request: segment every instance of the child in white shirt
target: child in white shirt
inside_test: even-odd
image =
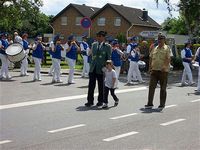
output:
[[[112,60],[107,60],[106,63],[105,78],[104,96],[104,100],[103,101],[104,105],[101,107],[105,109],[106,108],[108,108],[108,97],[109,91],[111,92],[111,96],[112,96],[115,102],[114,106],[117,106],[119,101],[119,100],[115,94],[115,90],[117,86],[117,81],[116,83],[117,76],[115,70],[113,68]]]

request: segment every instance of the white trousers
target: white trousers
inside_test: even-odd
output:
[[[54,70],[53,75],[53,80],[56,81],[60,81],[60,75],[61,69],[60,64],[61,60],[60,59],[52,58],[52,62]]]
[[[9,61],[6,55],[0,54],[1,63],[2,63],[0,75],[0,79],[1,78],[5,76],[6,78],[10,78],[9,71],[8,67],[10,62]]]
[[[20,67],[21,73],[21,75],[27,75],[28,65],[28,59],[27,61],[28,56],[27,56],[22,60],[21,65],[21,69]]]
[[[183,62],[184,70],[183,69],[182,79],[181,83],[184,84],[186,81],[186,76],[187,76],[189,80],[189,84],[192,84],[193,82],[192,72],[190,66],[190,64],[186,62]]]
[[[74,78],[75,65],[76,61],[77,60],[71,59],[67,57],[66,59],[68,63],[69,68],[69,72],[68,83],[72,83]]]
[[[117,77],[118,80],[120,74],[121,66],[116,67],[118,66],[114,66]]]
[[[83,56],[83,65],[82,76],[87,76],[89,73],[89,69],[88,56],[84,55]]]
[[[33,79],[36,80],[34,79],[41,80],[41,72],[40,74],[41,68],[41,63],[42,59],[34,57],[33,58],[35,65],[34,75]]]
[[[52,59],[52,64],[50,68],[49,73],[50,74],[52,75],[54,70],[53,60],[52,55],[50,55],[51,61]]]
[[[140,82],[142,82],[143,81],[141,76],[141,72],[140,72],[138,63],[134,61],[130,61],[130,63],[127,79],[129,84],[131,81],[132,77],[136,77],[139,81]]]
[[[200,65],[199,67],[198,79],[197,90],[199,93],[200,91]]]

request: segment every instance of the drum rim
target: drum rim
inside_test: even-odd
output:
[[[19,61],[11,61],[9,58],[8,56],[8,58],[10,62],[14,63],[22,61],[24,58],[25,60],[26,55]],[[13,54],[13,56],[14,56],[14,55]]]
[[[5,53],[9,56],[15,56],[22,52],[24,50],[22,45],[19,43],[14,43],[10,44],[5,50]],[[7,50],[9,46],[14,45],[15,44],[20,45],[22,48],[20,52],[18,54],[12,55],[7,54],[6,51]]]

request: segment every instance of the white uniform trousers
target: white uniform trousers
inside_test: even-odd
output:
[[[183,69],[182,79],[181,83],[184,84],[185,84],[186,80],[186,76],[188,76],[189,82],[189,84],[192,84],[193,82],[192,72],[190,66],[190,64],[186,62],[183,62],[184,70]]]
[[[134,74],[136,73],[132,73],[132,75],[131,80],[132,80],[136,81],[137,79],[136,75]],[[131,59],[127,59],[129,60],[129,68],[130,70]],[[129,74],[129,69],[128,72]]]
[[[128,74],[128,78],[127,76],[128,83],[130,83],[132,78],[132,76],[137,78],[139,81],[139,82],[143,82],[139,68],[139,67],[138,63],[134,61],[130,61],[130,64]]]
[[[42,59],[34,57],[33,58],[35,65],[34,75],[33,80],[41,80],[41,72],[40,74],[41,68],[41,63]]]
[[[61,69],[60,64],[61,60],[60,59],[52,58],[52,62],[54,70],[53,75],[53,81],[62,81],[60,79],[60,75]]]
[[[75,66],[76,61],[77,60],[71,59],[67,57],[66,59],[67,59],[68,64],[69,68],[69,72],[68,83],[73,83],[74,76]]]
[[[199,67],[198,79],[197,90],[199,93],[200,91],[200,65]]]
[[[28,73],[27,74],[28,66],[28,59],[27,61],[28,56],[24,56],[26,57],[22,60],[21,65],[21,69],[20,67],[21,73],[21,75],[27,75]]]
[[[54,68],[52,55],[50,55],[51,61],[52,59],[52,64],[49,71],[49,75],[53,75]]]
[[[6,77],[7,78],[11,78],[10,74],[9,76],[9,71],[8,67],[10,62],[9,61],[6,55],[0,54],[1,63],[2,63],[0,75],[0,78]]]
[[[88,56],[84,55],[83,56],[83,61],[84,65],[83,63],[82,77],[85,77],[89,75],[89,69]]]
[[[119,81],[120,69],[121,71],[121,66],[114,66],[117,78],[116,79],[116,85],[118,86]]]

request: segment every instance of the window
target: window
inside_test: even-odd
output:
[[[121,18],[120,17],[116,17],[114,20],[114,26],[121,26]]]
[[[76,25],[81,25],[81,23],[82,17],[76,17]]]
[[[98,25],[101,26],[105,26],[105,21],[107,20],[103,17],[99,18],[98,19]]]
[[[67,25],[67,17],[61,17],[61,25]]]

